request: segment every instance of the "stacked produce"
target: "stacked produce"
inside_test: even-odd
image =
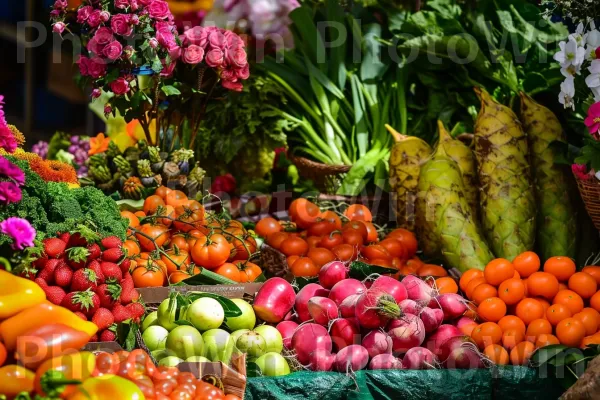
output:
[[[460,280],[460,287],[477,307],[477,315],[483,322],[479,325],[472,320],[465,320],[461,329],[472,338],[485,355],[498,364],[508,364],[519,365],[526,364],[534,351],[538,348],[553,344],[562,344],[569,347],[585,347],[594,344],[600,344],[600,293],[597,289],[600,282],[600,267],[588,266],[578,273],[574,262],[568,257],[551,257],[543,264],[543,271],[540,272],[541,260],[534,252],[524,252],[516,257],[512,263],[505,259],[495,259],[488,264],[483,271],[476,269],[470,269],[463,274]]]

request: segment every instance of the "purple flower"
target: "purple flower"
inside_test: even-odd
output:
[[[99,10],[95,10],[88,16],[87,21],[88,25],[93,28],[98,27],[102,22],[101,15],[101,11]]]
[[[25,184],[25,176],[23,171],[16,165],[12,163],[5,158],[0,156],[0,174],[1,174],[15,182],[17,185],[21,186]]]
[[[123,48],[120,42],[116,40],[114,40],[106,46],[103,50],[103,55],[107,58],[113,61],[119,59],[123,51]]]
[[[121,77],[116,80],[110,83],[110,87],[112,92],[116,95],[123,95],[129,92],[130,88],[128,81],[125,78]]]
[[[115,0],[114,2],[115,8],[121,9],[125,9],[130,6],[129,1],[127,0]]]
[[[133,33],[133,28],[129,22],[129,16],[125,14],[118,14],[113,16],[111,20],[111,27],[115,34],[123,36],[129,36]]]
[[[223,51],[218,48],[213,48],[213,49],[209,51],[206,55],[206,62],[208,66],[213,67],[213,68],[222,66],[224,62],[224,55]]]
[[[39,142],[33,145],[32,148],[32,152],[38,155],[42,158],[45,159],[47,156],[49,145],[49,143],[44,141],[39,141]]]
[[[105,45],[113,41],[114,37],[111,29],[107,27],[100,27],[96,32],[94,36],[95,41],[101,45]]]
[[[165,1],[159,0],[153,0],[148,6],[148,11],[151,18],[159,20],[163,20],[167,19],[170,14],[169,4]]]
[[[12,217],[5,220],[0,223],[0,232],[11,237],[13,240],[12,248],[15,250],[22,250],[26,247],[34,247],[34,240],[36,236],[36,231],[26,219],[14,217]]]
[[[53,32],[60,34],[62,34],[64,31],[66,27],[67,26],[63,23],[65,22],[57,22],[52,26]]]
[[[198,64],[203,61],[204,55],[204,50],[202,47],[192,44],[186,48],[183,54],[183,61],[188,64],[194,65]]]
[[[3,181],[5,182],[0,182],[0,202],[6,204],[18,202],[22,199],[22,193],[20,188],[13,182]]]
[[[89,17],[90,15],[94,10],[92,6],[84,6],[79,9],[77,13],[77,22],[81,24],[85,22]]]

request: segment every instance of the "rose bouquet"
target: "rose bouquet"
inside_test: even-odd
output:
[[[139,120],[150,144],[155,144],[154,137],[150,131],[151,121],[156,119],[157,133],[171,131],[181,145],[185,144],[180,127],[186,125],[191,133],[186,140],[193,142],[195,132],[210,99],[223,96],[229,90],[242,91],[242,82],[250,76],[244,43],[240,37],[232,32],[214,27],[209,28],[195,27],[179,36],[167,2],[162,0],[87,0],[76,10],[68,9],[67,0],[56,0],[51,13],[54,32],[63,35],[73,25],[77,27],[83,46],[83,52],[77,61],[81,75],[93,87],[92,98],[99,98],[103,91],[110,94],[104,108],[105,114],[118,113],[128,121]]]

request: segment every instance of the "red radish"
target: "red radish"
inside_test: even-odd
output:
[[[356,303],[361,296],[360,294],[356,294],[348,297],[339,305],[339,309],[341,317],[346,318],[351,318],[355,317],[355,311]]]
[[[288,282],[281,278],[275,278],[268,279],[259,290],[254,300],[253,307],[256,314],[259,318],[266,322],[273,323],[277,323],[283,320],[286,315],[293,307],[296,296],[293,288]]]
[[[330,293],[328,297],[334,301],[338,306],[347,298],[352,295],[357,294],[363,294],[366,290],[365,286],[359,281],[355,279],[346,279],[339,282],[333,286]]]
[[[381,354],[392,354],[392,340],[390,336],[384,332],[378,330],[374,330],[365,335],[362,341],[362,346],[366,348],[371,358]]]
[[[321,285],[314,283],[309,283],[300,290],[297,295],[295,301],[294,307],[297,315],[300,322],[305,322],[311,319],[310,314],[308,310],[308,302],[311,298],[316,296],[327,297],[325,293],[327,291]]]
[[[361,295],[356,304],[355,313],[361,327],[368,329],[374,329],[384,327],[390,319],[398,318],[402,316],[402,312],[392,296],[379,289],[370,289]]]
[[[433,309],[428,307],[424,307],[420,312],[419,316],[423,323],[425,328],[426,333],[431,333],[435,331],[439,327],[443,321],[444,315],[443,311],[440,309]]]
[[[294,333],[298,326],[297,322],[291,321],[283,321],[277,324],[276,328],[280,333],[282,335],[284,347],[289,350],[291,347],[291,343],[292,337]]]
[[[430,350],[435,354],[439,354],[439,349],[442,344],[443,343],[452,337],[463,336],[462,331],[453,325],[445,324],[439,327],[436,332],[435,332],[429,337],[427,342],[426,347]]]
[[[403,354],[411,348],[419,346],[422,344],[425,338],[425,329],[423,323],[420,318],[415,315],[407,314],[400,319],[393,320],[390,325],[388,333],[391,336],[393,344],[393,354]]]
[[[296,357],[301,364],[306,365],[310,362],[310,354],[318,350],[325,350],[331,353],[332,347],[332,341],[326,328],[320,325],[312,323],[308,323],[298,327],[292,337],[291,347],[296,352]]]
[[[436,359],[434,354],[428,349],[423,347],[414,347],[406,352],[402,361],[403,367],[407,369],[417,370],[426,369],[431,369],[435,368]]]
[[[290,312],[288,312],[284,318],[284,321],[294,321],[296,316],[292,309]]]
[[[336,357],[335,355],[324,349],[320,349],[313,352],[309,355],[309,360],[310,364],[306,367],[313,371],[318,371],[327,372],[332,370]]]
[[[326,289],[331,289],[334,285],[343,280],[348,278],[348,269],[345,264],[340,261],[334,261],[324,265],[320,270],[318,275],[319,279],[319,283]]]
[[[452,293],[448,293],[437,296],[436,299],[439,303],[442,310],[444,314],[444,321],[448,321],[460,317],[467,311],[466,300],[461,296],[457,294]]]
[[[428,304],[434,294],[434,290],[421,279],[413,275],[408,275],[402,280],[402,284],[403,284],[407,291],[408,298],[419,302],[423,304]]]
[[[310,315],[315,322],[321,325],[327,326],[331,320],[333,320],[339,317],[339,313],[337,305],[330,299],[325,297],[321,297],[317,296],[312,298],[308,302],[308,310]]]
[[[449,369],[466,369],[483,368],[482,355],[478,350],[475,344],[473,343],[465,337],[460,337],[456,336],[448,339],[440,346],[440,352],[439,357],[445,367]]]
[[[422,307],[415,301],[410,299],[406,299],[399,303],[399,305],[403,313],[418,315],[419,314]]]
[[[349,345],[355,344],[360,342],[360,330],[357,321],[353,318],[349,319],[341,318],[334,320],[330,328],[330,335],[333,342],[334,348],[338,351]]]
[[[372,370],[393,369],[402,369],[403,365],[401,361],[390,354],[379,354],[371,359],[370,363],[368,368]]]
[[[351,345],[344,348],[337,353],[335,361],[335,368],[338,372],[342,372],[346,373],[354,371],[358,371],[363,369],[368,365],[369,357],[367,350],[362,345]]]
[[[376,279],[371,287],[373,289],[380,289],[391,295],[395,300],[398,304],[404,300],[408,298],[407,291],[404,285],[398,280],[388,276],[381,276]]]

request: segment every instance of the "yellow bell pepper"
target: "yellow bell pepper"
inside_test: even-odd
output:
[[[54,305],[48,302],[44,302],[27,309],[0,323],[0,336],[9,351],[14,351],[16,346],[17,338],[26,332],[44,325],[51,324],[62,324],[83,332],[87,334],[91,337],[97,332],[98,328],[93,322],[85,321],[66,308]]]
[[[26,309],[42,303],[46,298],[44,291],[34,282],[30,280],[16,276],[4,270],[0,270],[0,321],[11,317]]]
[[[105,375],[100,377],[90,378],[84,381],[82,385],[78,387],[77,391],[66,398],[69,400],[99,400],[108,399],[131,400],[144,400],[145,397],[141,390],[132,382],[119,376],[111,375]]]
[[[0,394],[8,396],[8,398],[12,398],[23,392],[30,393],[34,390],[34,383],[35,373],[21,366],[15,365],[6,365],[0,369]]]

